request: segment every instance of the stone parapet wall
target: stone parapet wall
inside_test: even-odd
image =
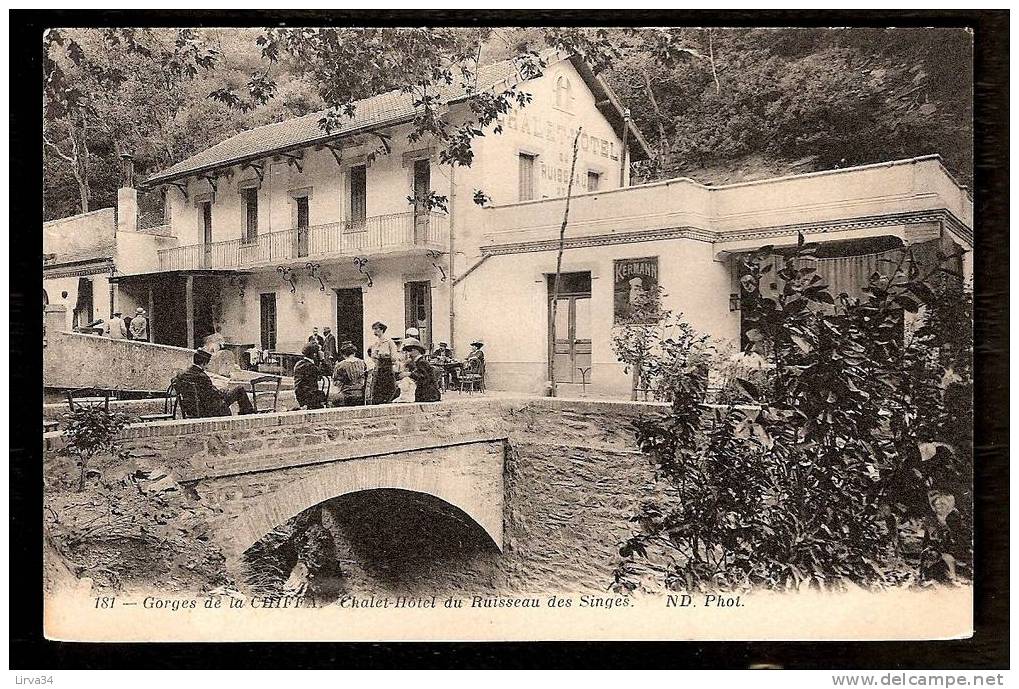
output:
[[[464,577],[464,586],[482,591],[603,591],[610,584],[619,542],[630,532],[629,518],[653,481],[649,463],[636,446],[632,422],[645,415],[662,413],[665,404],[477,396],[467,399],[435,403],[342,408],[133,425],[124,430],[120,443],[130,461],[164,466],[219,512],[212,529],[231,562],[266,532],[311,507],[347,493],[380,488],[393,488],[430,494],[463,511],[489,534],[498,550],[475,553],[451,570],[453,578]],[[110,458],[94,466],[102,472],[117,472],[123,460]],[[60,464],[57,441],[47,453],[48,471]]]
[[[43,384],[49,388],[96,388],[114,390],[140,390],[157,391],[166,389],[175,371],[185,369],[191,366],[193,350],[129,340],[119,340],[93,335],[48,330],[43,357]]]

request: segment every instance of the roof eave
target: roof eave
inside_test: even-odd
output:
[[[407,123],[413,120],[413,116],[405,116],[333,134],[325,134],[320,137],[296,144],[287,145],[199,167],[194,169],[171,174],[162,174],[158,173],[141,182],[140,187],[146,188],[205,173],[248,163],[280,154],[350,137],[356,135],[370,133],[376,130]]]
[[[595,94],[599,100],[607,100],[611,106],[610,113],[615,115],[618,120],[611,123],[622,129],[623,124],[626,123],[629,133],[638,146],[636,150],[631,149],[631,161],[647,160],[654,156],[652,148],[632,120],[627,121],[625,117],[625,109],[612,89],[601,77],[597,75],[583,59],[577,56],[572,56],[568,59]],[[598,98],[599,94],[605,98]]]

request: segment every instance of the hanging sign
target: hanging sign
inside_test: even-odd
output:
[[[618,324],[627,320],[630,316],[635,299],[643,292],[656,289],[659,283],[658,274],[658,257],[646,257],[644,258],[620,259],[614,261],[614,323]]]

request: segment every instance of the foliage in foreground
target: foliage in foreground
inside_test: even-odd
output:
[[[127,415],[117,412],[111,412],[102,407],[85,405],[76,408],[65,416],[66,427],[63,432],[68,452],[76,458],[79,471],[78,492],[84,490],[91,460],[100,454],[116,452],[116,439],[122,429],[129,423],[130,419]]]
[[[755,319],[749,349],[770,355],[775,365],[766,395],[748,381],[739,381],[748,398],[760,401],[753,410],[725,409],[715,410],[710,430],[704,433],[706,373],[700,366],[675,371],[669,383],[676,388],[669,414],[637,422],[638,442],[653,464],[659,490],[632,517],[638,531],[622,545],[613,588],[629,592],[655,581],[672,589],[841,588],[851,584],[874,587],[965,577],[971,552],[972,494],[971,306],[967,295],[933,271],[922,276],[916,262],[905,255],[888,277],[874,273],[862,299],[834,296],[809,264],[816,247],[801,242],[795,259],[777,272],[768,246],[746,260],[744,318]],[[919,327],[903,336],[903,312],[918,314]],[[918,526],[923,535],[912,554],[906,534],[908,525]]]

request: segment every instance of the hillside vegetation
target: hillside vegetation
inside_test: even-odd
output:
[[[644,181],[682,176],[716,184],[938,153],[964,185],[972,180],[972,35],[962,29],[655,29],[590,31],[504,28],[464,31],[422,43],[422,34],[376,36],[386,47],[377,63],[347,41],[348,33],[304,42],[268,41],[259,29],[127,30],[69,29],[47,35],[48,76],[45,117],[44,178],[45,218],[52,219],[114,204],[118,182],[117,159],[122,152],[133,153],[142,176],[172,164],[242,130],[318,110],[349,98],[329,76],[352,70],[342,84],[358,98],[395,65],[412,64],[418,71],[430,61],[473,60],[475,65],[528,54],[549,46],[576,48],[588,56],[615,90],[656,152],[653,160],[637,165],[635,178]],[[400,78],[392,76],[376,90],[391,88]]]

